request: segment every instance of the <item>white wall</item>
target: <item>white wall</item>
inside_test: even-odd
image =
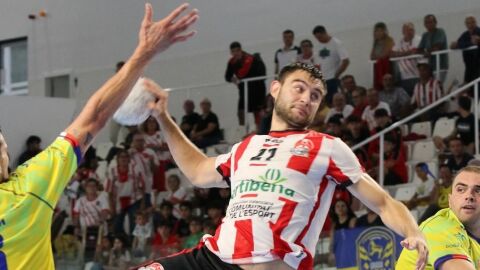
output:
[[[2,97],[0,99],[0,122],[3,134],[7,142],[12,166],[15,165],[18,157],[24,150],[26,139],[31,135],[38,135],[42,140],[42,146],[46,147],[65,129],[72,119],[74,111],[75,103],[72,99],[51,98],[37,97]]]
[[[155,59],[145,73],[167,87],[176,87],[222,81],[227,59],[229,43],[235,39],[243,43],[245,51],[261,53],[267,65],[269,74],[273,71],[273,53],[281,44],[281,32],[288,27],[295,31],[297,44],[303,37],[312,39],[311,30],[316,24],[323,24],[335,36],[342,40],[351,56],[351,64],[347,72],[356,76],[359,83],[368,87],[371,83],[370,67],[367,62],[371,46],[373,24],[378,21],[386,22],[393,37],[397,39],[401,36],[400,32],[402,21],[413,20],[420,35],[424,30],[422,24],[423,16],[429,12],[437,15],[440,26],[446,30],[449,41],[457,38],[464,29],[463,21],[466,14],[480,14],[480,1],[476,0],[404,0],[400,1],[390,0],[309,0],[295,1],[281,0],[245,1],[223,0],[198,0],[193,3],[200,11],[200,19],[197,26],[198,35],[188,43],[177,45]],[[114,71],[116,61],[127,58],[136,45],[138,26],[143,14],[143,1],[119,0],[84,0],[80,1],[54,0],[2,0],[0,4],[0,40],[28,36],[29,54],[29,87],[31,96],[45,96],[45,76],[71,74],[72,95],[80,106]],[[220,114],[221,125],[228,128],[236,123],[236,89],[230,85],[223,85],[204,92],[172,92],[171,111],[178,120],[182,115],[181,104],[186,97],[197,99],[208,95],[213,103],[213,109]],[[180,1],[153,0],[155,18],[159,18],[175,7]],[[462,78],[463,66],[458,56],[451,61],[451,77]],[[49,16],[32,21],[27,19],[28,13],[36,13],[44,7]],[[72,85],[75,77],[78,81],[78,87]],[[99,139],[103,141],[107,138],[103,132]]]

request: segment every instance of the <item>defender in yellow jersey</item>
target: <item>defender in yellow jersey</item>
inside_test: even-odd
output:
[[[197,11],[193,10],[184,16],[179,15],[189,7],[185,4],[180,6],[163,19],[159,21],[152,21],[152,9],[149,3],[145,5],[145,15],[139,33],[139,42],[133,54],[125,64],[122,69],[93,94],[80,114],[61,135],[48,147],[35,157],[20,166],[8,176],[8,164],[7,143],[0,132],[0,270],[25,269],[45,270],[54,269],[51,247],[50,230],[52,219],[53,210],[64,188],[75,171],[83,153],[88,149],[94,138],[125,99],[148,63],[158,53],[165,50],[170,46],[178,42],[188,40],[195,32],[184,33],[198,18]]]
[[[421,224],[420,228],[426,237],[430,251],[427,269],[455,270],[459,269],[464,270],[469,270],[480,269],[480,165],[475,163],[460,170],[453,182],[451,194],[449,196],[449,207],[441,210]],[[401,254],[395,269],[413,269],[416,256],[415,251],[411,251],[404,249]]]

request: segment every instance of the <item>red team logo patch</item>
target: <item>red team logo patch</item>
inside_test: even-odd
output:
[[[307,157],[309,157],[309,153],[314,147],[314,143],[309,139],[302,139],[296,143],[293,149],[291,149],[291,154],[298,156]]]
[[[155,262],[151,264],[140,268],[137,270],[164,270],[164,267],[159,263]]]

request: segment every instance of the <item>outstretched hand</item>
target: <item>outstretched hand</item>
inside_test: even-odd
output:
[[[418,256],[415,270],[423,270],[425,269],[428,262],[428,250],[426,242],[424,238],[422,237],[407,237],[407,238],[400,242],[401,246],[409,250],[413,250],[416,249],[418,253]]]
[[[139,43],[138,47],[142,52],[145,55],[152,57],[156,54],[162,52],[172,45],[178,42],[186,41],[196,33],[195,31],[187,31],[190,26],[193,25],[198,18],[198,10],[194,9],[187,14],[180,17],[180,14],[188,8],[189,4],[183,4],[178,7],[167,16],[159,21],[152,21],[153,12],[152,7],[148,2],[145,6],[145,15],[143,19],[139,33]]]

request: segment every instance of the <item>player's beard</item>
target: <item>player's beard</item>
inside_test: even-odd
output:
[[[275,102],[274,111],[277,116],[281,119],[286,122],[289,128],[300,129],[305,129],[313,122],[315,114],[310,113],[307,117],[302,117],[294,114],[292,110],[295,106],[292,104],[288,104],[280,99],[281,93],[279,93],[279,98]]]

